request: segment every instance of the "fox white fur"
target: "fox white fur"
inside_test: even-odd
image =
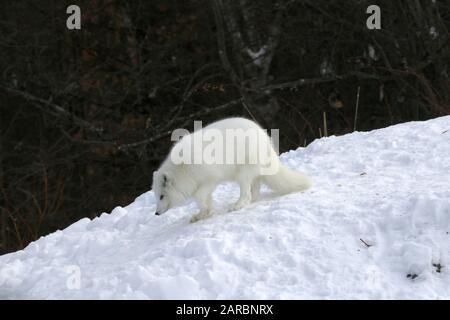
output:
[[[181,205],[188,199],[194,198],[201,211],[190,220],[194,222],[209,217],[212,212],[212,193],[219,184],[226,181],[233,181],[238,183],[240,187],[240,197],[234,206],[234,210],[240,209],[252,202],[258,200],[261,184],[265,184],[279,195],[306,190],[311,186],[311,179],[304,174],[292,170],[281,164],[277,153],[273,147],[271,139],[259,125],[252,121],[242,118],[228,118],[211,124],[184,137],[175,144],[167,158],[153,175],[153,189],[157,202],[156,215],[162,214],[171,208]],[[265,148],[265,159],[259,159],[248,152],[255,152],[246,144],[235,151],[237,155],[244,153],[246,162],[238,164],[188,164],[184,163],[178,164],[173,163],[171,156],[176,147],[189,147],[197,135],[203,135],[212,129],[221,132],[225,138],[227,129],[256,130],[262,139],[258,144],[258,148]],[[268,163],[278,169],[272,174],[262,174],[263,167],[267,167]]]

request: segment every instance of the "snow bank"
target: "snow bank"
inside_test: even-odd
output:
[[[421,299],[450,298],[450,116],[423,122],[411,122],[369,132],[357,132],[340,137],[322,138],[303,148],[283,154],[282,159],[288,166],[308,172],[315,180],[315,186],[307,192],[273,198],[266,192],[262,200],[236,212],[224,213],[238,197],[238,185],[228,184],[219,187],[214,194],[214,205],[217,212],[213,218],[193,224],[187,222],[196,209],[192,203],[161,216],[154,216],[154,198],[152,192],[145,193],[125,208],[117,207],[111,212],[93,220],[83,219],[64,230],[55,232],[32,243],[24,250],[0,257],[0,298],[143,299],[308,299],[312,298],[327,299]]]

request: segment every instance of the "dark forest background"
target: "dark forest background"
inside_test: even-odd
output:
[[[449,50],[450,2],[446,0],[364,1],[299,0],[295,1],[249,0],[102,0],[70,1],[52,0],[34,1],[2,1],[0,15],[0,254],[17,250],[43,235],[65,227],[83,217],[94,217],[119,205],[126,205],[150,189],[152,173],[166,155],[171,145],[170,134],[174,128],[193,129],[193,120],[203,120],[204,124],[229,116],[239,115],[255,119],[265,128],[280,128],[280,151],[297,148],[325,135],[341,135],[355,130],[355,109],[358,104],[356,130],[370,130],[401,122],[426,119],[450,114],[450,54]],[[72,3],[81,7],[82,29],[70,31],[66,28],[66,9]],[[381,9],[381,30],[370,30],[366,28],[367,6],[377,4]]]

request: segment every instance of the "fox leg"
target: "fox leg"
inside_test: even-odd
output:
[[[261,179],[258,177],[254,179],[251,185],[251,202],[254,202],[258,200],[260,195]]]
[[[251,203],[252,197],[251,187],[251,183],[252,182],[247,179],[241,179],[237,182],[239,182],[240,190],[240,197],[238,201],[236,203],[233,208],[233,210],[237,210],[241,209],[247,205]]]
[[[212,208],[212,193],[214,190],[214,186],[208,184],[203,186],[202,186],[195,192],[194,197],[198,206],[200,210],[200,212],[192,217],[190,221],[191,223],[210,217],[212,214],[211,210]]]

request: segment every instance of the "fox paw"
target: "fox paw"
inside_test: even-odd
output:
[[[250,202],[248,201],[238,201],[233,207],[231,211],[237,211],[241,209],[250,204]]]
[[[195,215],[190,219],[190,223],[194,223],[200,220],[205,219],[211,216],[211,214],[200,213]]]
[[[196,216],[195,214],[192,218],[191,216],[190,223],[194,223],[202,219],[202,217],[197,214]]]

